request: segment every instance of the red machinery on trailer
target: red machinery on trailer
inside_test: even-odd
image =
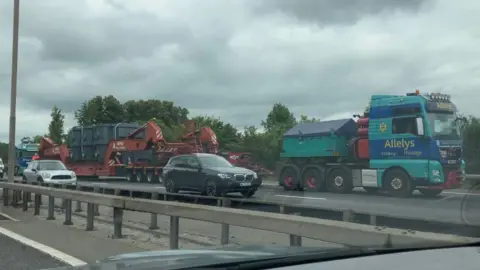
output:
[[[43,137],[40,142],[38,153],[40,159],[55,159],[60,160],[70,169],[76,173],[78,178],[85,178],[94,179],[101,177],[125,178],[129,181],[136,182],[150,182],[152,183],[161,181],[160,176],[164,166],[172,156],[191,153],[212,153],[216,154],[218,151],[218,143],[216,135],[212,129],[207,127],[202,127],[196,130],[194,121],[189,121],[185,124],[186,132],[180,142],[166,142],[161,129],[154,121],[150,121],[132,132],[126,138],[110,140],[103,156],[103,161],[76,161],[72,160],[72,154],[66,145],[56,145],[51,139]],[[127,162],[121,160],[125,160],[122,156],[134,152],[150,150],[151,154],[148,159],[131,161],[129,157]]]
[[[218,154],[222,156],[225,158],[232,164],[236,166],[246,168],[256,172],[259,177],[263,177],[269,175],[273,175],[273,172],[268,170],[264,168],[261,164],[253,162],[251,158],[251,153],[247,152],[222,152]]]

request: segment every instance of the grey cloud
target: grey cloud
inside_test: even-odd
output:
[[[132,11],[118,0],[108,14],[93,15],[81,1],[33,1],[22,6],[21,36],[26,40],[39,40],[40,49],[32,45],[21,47],[21,59],[19,83],[19,107],[46,112],[55,104],[71,114],[83,101],[97,95],[113,94],[121,100],[154,98],[173,101],[178,105],[186,107],[195,115],[213,114],[240,127],[260,123],[275,102],[284,103],[297,113],[321,116],[363,110],[371,93],[404,93],[417,87],[421,89],[452,88],[458,93],[467,93],[476,87],[476,82],[465,83],[470,75],[466,62],[480,55],[471,50],[465,55],[460,50],[466,46],[478,47],[476,39],[465,42],[463,38],[452,36],[460,29],[467,29],[463,25],[446,27],[440,36],[431,31],[435,14],[429,14],[428,23],[417,18],[424,14],[422,7],[431,1],[415,1],[361,0],[362,6],[345,5],[348,1],[297,0],[296,5],[284,0],[272,2],[207,0],[193,9],[178,8],[182,1],[170,1],[170,6],[160,8],[172,16],[159,15],[147,10]],[[377,14],[396,9],[405,13],[392,18],[393,24],[386,17],[374,24]],[[442,49],[442,40],[447,33],[455,40],[458,50]],[[447,76],[437,74],[435,69],[443,65],[453,65],[458,70]],[[373,25],[364,26],[346,25],[364,16],[370,16]],[[2,54],[0,50],[0,70],[8,70],[10,54]],[[0,88],[9,90],[9,78],[0,77]],[[0,16],[12,11],[0,3]],[[324,27],[310,26],[301,20],[315,21]],[[296,19],[276,16],[279,10]],[[0,37],[11,35],[0,31]],[[9,105],[6,99],[0,105]],[[369,48],[377,46],[378,52]]]
[[[260,14],[268,14],[272,12],[277,11],[294,16],[302,20],[323,24],[351,24],[365,16],[374,15],[385,12],[391,12],[398,10],[405,12],[417,12],[427,3],[431,0],[339,0],[335,1],[329,0],[251,0],[254,7],[254,10]]]

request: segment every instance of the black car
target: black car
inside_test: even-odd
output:
[[[224,196],[228,193],[239,192],[245,197],[252,197],[261,184],[261,180],[258,177],[255,172],[244,168],[234,166],[224,158],[215,154],[195,153],[196,154],[181,155],[172,157],[164,168],[162,176],[166,191],[170,193],[175,193],[181,190],[186,191],[199,191],[204,195],[217,197]]]

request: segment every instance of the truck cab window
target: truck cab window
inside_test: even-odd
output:
[[[418,135],[416,123],[416,118],[414,117],[407,117],[403,118],[396,118],[392,120],[392,133],[395,134],[411,134]]]

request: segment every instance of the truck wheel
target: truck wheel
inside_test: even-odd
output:
[[[311,167],[313,168],[308,168],[303,172],[302,177],[302,181],[304,189],[308,191],[316,191],[323,190],[324,188],[325,183],[324,178],[322,174],[319,170],[319,169],[315,168]]]
[[[288,166],[282,172],[280,176],[284,190],[289,191],[295,190],[299,188],[299,172],[294,167]]]
[[[443,192],[443,190],[439,189],[426,189],[422,188],[417,190],[423,195],[427,197],[435,197]]]
[[[387,191],[391,196],[400,197],[408,197],[413,193],[413,189],[411,181],[410,176],[402,170],[398,169],[393,169],[388,171],[384,177],[384,186]]]
[[[327,189],[334,192],[339,193],[348,193],[352,191],[353,189],[352,177],[347,170],[346,170],[342,168],[335,168],[330,171],[327,178]]]

